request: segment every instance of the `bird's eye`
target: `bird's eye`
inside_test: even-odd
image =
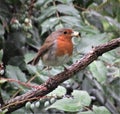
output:
[[[67,31],[64,31],[64,34],[67,34]]]

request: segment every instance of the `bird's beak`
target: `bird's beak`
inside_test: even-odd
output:
[[[81,35],[79,32],[75,31],[73,31],[71,35],[73,37],[80,37]]]

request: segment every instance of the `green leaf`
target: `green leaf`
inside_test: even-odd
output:
[[[50,6],[52,7],[49,7],[45,9],[42,10],[41,14],[38,18],[39,22],[41,23],[45,21],[47,19],[54,14],[55,14],[57,8],[54,6]]]
[[[111,85],[108,89],[108,90],[114,97],[115,99],[116,97],[119,102],[120,100],[120,77],[117,77],[113,79],[110,84]]]
[[[120,12],[120,5],[117,9],[117,14],[116,12],[118,22],[120,22],[120,14],[119,16]]]
[[[6,32],[5,31],[2,25],[0,23],[0,35],[2,35]]]
[[[0,50],[0,62],[2,62],[3,52],[3,50]]]
[[[77,18],[73,16],[61,16],[60,18],[62,21],[63,22],[69,25],[66,26],[70,25],[68,26],[80,26],[81,22],[80,18]]]
[[[59,4],[61,5],[57,5],[57,10],[61,13],[69,15],[73,15],[77,17],[80,17],[79,12],[71,5],[67,5]]]
[[[101,34],[100,33],[97,29],[92,26],[88,26],[83,24],[81,27],[80,31],[82,31],[86,33],[85,37],[88,37],[86,36],[90,34],[91,35]]]
[[[112,114],[103,106],[98,107],[94,105],[93,108],[94,113],[97,114],[95,113],[100,114]]]
[[[41,24],[42,28],[42,33],[40,34],[42,34],[48,31],[48,29],[52,29],[53,28],[59,23],[59,19],[55,17],[51,17],[53,18],[50,18],[46,20]]]
[[[90,111],[86,111],[84,112],[80,112],[76,114],[96,114],[94,112]]]
[[[35,66],[31,65],[27,65],[27,68],[30,74],[34,74],[37,73],[37,68]]]
[[[53,104],[47,108],[46,107],[47,110],[52,108],[56,108],[56,109],[65,111],[70,112],[75,112],[83,109],[84,106],[89,106],[91,101],[91,99],[88,93],[85,91],[74,90],[72,94],[73,96],[73,98],[64,98],[60,100],[58,100]]]
[[[26,53],[24,57],[25,59],[26,64],[27,63],[32,60],[35,56],[37,54],[33,53],[27,53],[27,55]]]
[[[120,62],[120,58],[119,58],[115,60],[115,64],[119,64]]]
[[[105,53],[101,56],[103,57],[100,57],[101,59],[102,60],[108,63],[113,64],[114,64],[114,62],[116,59],[115,55],[113,51]]]
[[[83,53],[87,53],[91,50],[93,49],[91,48],[97,46],[103,43],[108,41],[108,38],[106,38],[107,36],[107,34],[105,33],[102,34],[97,32],[96,34],[89,34],[82,38],[81,39],[80,43],[77,48],[78,52]]]
[[[90,70],[92,74],[100,83],[104,83],[106,81],[107,71],[107,70],[103,62],[99,61],[94,61],[93,63],[89,65]]]
[[[44,6],[45,0],[38,0],[35,2],[35,6],[40,8],[43,4]]]
[[[21,81],[22,82],[26,82],[27,80],[25,74],[21,71],[19,67],[14,66],[10,65],[9,65],[7,66],[6,67],[6,76],[9,78]],[[19,84],[15,83],[15,85],[19,86]]]
[[[79,114],[112,114],[103,106],[98,107],[94,105],[92,111],[90,110],[88,111],[76,113]]]
[[[67,4],[73,3],[72,2],[73,0],[55,0],[60,2],[62,3]]]
[[[89,23],[97,28],[102,32],[105,31],[103,29],[103,25],[101,19],[99,18],[101,17],[93,14],[92,14],[89,12],[90,13],[85,13],[85,16],[87,20]]]
[[[59,85],[56,89],[47,95],[48,96],[56,95],[57,96],[62,96],[66,94],[66,89],[64,87],[60,86]]]

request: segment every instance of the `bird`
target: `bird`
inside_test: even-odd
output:
[[[63,29],[59,29],[53,32],[48,36],[43,44],[38,51],[36,55],[29,63],[33,65],[39,64],[38,63],[40,59],[41,59],[44,65],[47,66],[61,66],[68,62],[69,62],[70,59],[73,53],[73,45],[72,38],[75,37],[79,37],[80,35],[80,33],[70,28],[61,28]]]

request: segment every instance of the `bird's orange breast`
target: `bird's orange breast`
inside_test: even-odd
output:
[[[73,51],[73,44],[70,37],[68,40],[68,38],[64,39],[66,38],[61,37],[57,39],[57,48],[56,55],[58,56],[62,56],[67,55],[71,56]]]

